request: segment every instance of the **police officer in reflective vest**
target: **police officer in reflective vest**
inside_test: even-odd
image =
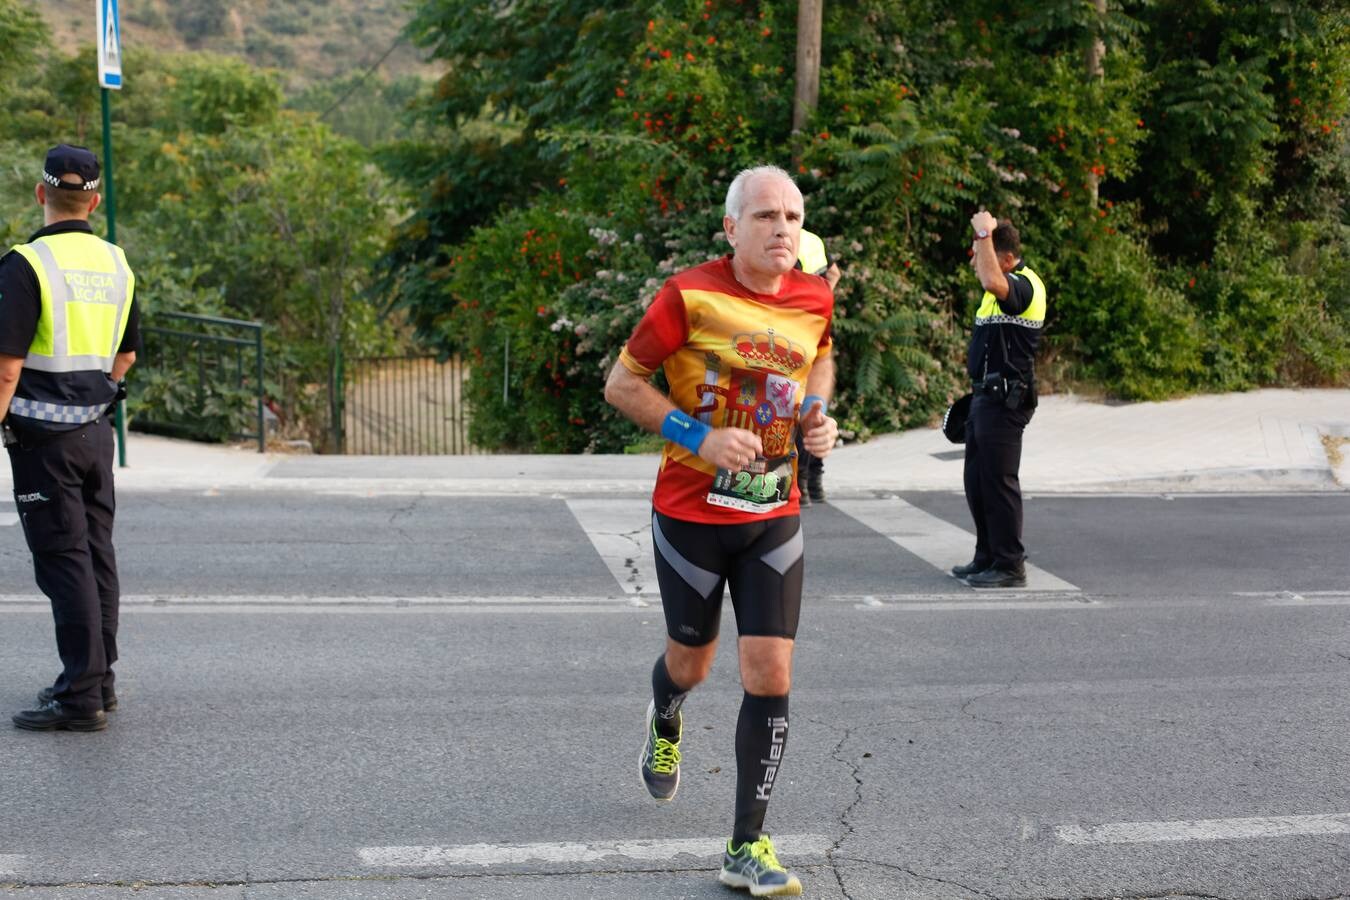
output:
[[[37,707],[12,716],[15,725],[22,729],[96,731],[107,727],[106,711],[116,707],[112,666],[117,657],[119,586],[112,537],[114,514],[112,408],[122,394],[118,384],[133,363],[139,338],[133,275],[120,248],[93,235],[88,219],[99,203],[100,163],[89,149],[62,144],[48,152],[35,198],[44,211],[44,227],[0,260],[0,408],[8,412],[2,426],[11,463],[16,506],[33,560],[37,585],[51,601],[62,671],[53,685],[38,692]]]
[[[824,241],[817,235],[802,228],[799,237],[797,268],[825,279],[832,292],[842,276],[838,263],[829,258]],[[796,445],[800,483],[800,505],[804,507],[825,502],[825,492],[823,486],[823,459],[810,453],[803,444],[803,432],[799,429],[796,433]]]
[[[951,573],[973,587],[992,588],[1023,587],[1026,583],[1022,529],[1023,524],[1019,474],[1023,432],[1036,406],[1034,358],[1046,312],[1046,290],[1041,278],[1023,262],[1019,233],[1009,221],[999,221],[983,209],[970,219],[974,231],[972,265],[985,292],[976,315],[967,363],[974,393],[966,424],[964,487],[977,535],[974,558],[967,564],[954,567]]]

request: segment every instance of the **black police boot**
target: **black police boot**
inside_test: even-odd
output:
[[[992,567],[965,577],[963,582],[974,588],[1007,588],[1026,587],[1027,581],[1024,566],[1019,565],[1016,569],[1007,569]]]
[[[809,467],[807,474],[807,491],[812,503],[826,503],[826,498],[823,486],[823,467]]]
[[[38,731],[65,730],[88,732],[104,730],[108,725],[107,717],[101,709],[91,713],[79,712],[66,709],[59,701],[52,700],[33,709],[20,712],[11,717],[14,725],[20,729]]]
[[[102,695],[103,707],[104,712],[111,712],[116,710],[118,706],[118,700],[114,691],[110,689],[105,689]],[[38,692],[37,699],[40,706],[47,703],[54,701],[54,687],[47,687]]]
[[[985,570],[990,567],[990,563],[974,559],[970,562],[963,565],[954,566],[950,571],[953,576],[959,579],[963,579],[969,576]]]

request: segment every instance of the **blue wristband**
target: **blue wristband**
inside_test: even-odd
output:
[[[695,453],[711,430],[710,426],[696,419],[680,410],[676,409],[671,411],[662,423],[661,436],[668,440],[678,444]]]
[[[818,395],[807,395],[804,399],[801,406],[801,415],[809,413],[813,404],[819,404],[822,414],[827,414],[827,401],[822,397]]]

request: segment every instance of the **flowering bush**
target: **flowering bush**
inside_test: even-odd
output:
[[[442,347],[466,350],[473,362],[474,440],[487,446],[556,451],[622,449],[638,434],[602,401],[605,371],[666,274],[726,251],[717,235],[726,183],[743,166],[772,162],[793,172],[807,197],[807,227],[823,236],[845,273],[836,295],[837,412],[848,432],[859,437],[927,422],[964,386],[964,343],[980,291],[969,268],[969,215],[982,206],[1019,225],[1028,263],[1044,275],[1051,294],[1042,375],[1052,385],[1081,384],[1133,399],[1266,384],[1343,383],[1349,378],[1350,154],[1346,154],[1350,24],[1329,5],[1119,0],[1103,15],[1081,0],[878,0],[826,5],[819,105],[805,131],[791,131],[796,4],[763,0],[663,0],[653,3],[522,0],[484,19],[447,0],[424,0],[414,32],[452,66],[431,108],[461,149],[467,136],[496,128],[503,140],[444,158],[445,175],[433,178],[434,153],[422,152],[418,183],[441,185],[409,221],[399,288]],[[1100,71],[1087,72],[1084,55],[1101,40]]]

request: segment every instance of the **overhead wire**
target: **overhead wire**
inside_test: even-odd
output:
[[[364,85],[365,81],[369,78],[400,45],[406,41],[407,35],[401,30],[393,42],[375,62],[371,64],[349,88],[335,101],[319,115],[318,119],[323,120],[340,106],[359,88]]]

